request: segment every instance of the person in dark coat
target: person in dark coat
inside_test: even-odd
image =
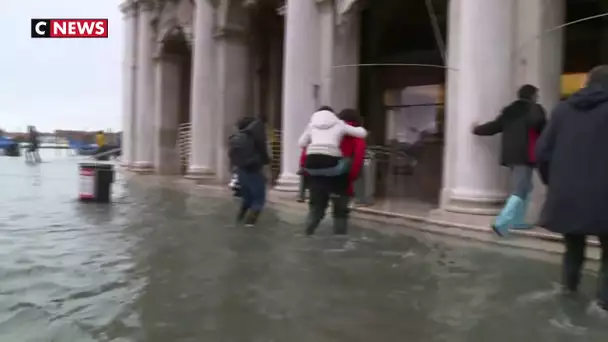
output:
[[[34,126],[28,126],[28,139],[29,145],[27,150],[25,154],[26,162],[34,162],[39,163],[41,162],[41,158],[39,154],[39,134]]]
[[[508,229],[531,229],[533,225],[524,222],[532,189],[533,173],[536,160],[534,153],[535,144],[546,123],[546,113],[542,106],[537,103],[538,97],[538,89],[531,85],[523,85],[518,92],[518,99],[505,108],[495,120],[479,125],[474,126],[473,131],[474,135],[487,136],[502,133],[501,158],[501,164],[511,169],[511,193],[504,206],[492,226],[493,230],[500,236],[508,235]]]
[[[264,166],[270,163],[265,126],[262,120],[251,117],[244,117],[238,121],[236,125],[238,132],[230,137],[229,145],[229,155],[230,161],[235,170],[238,177],[239,190],[239,194],[242,200],[240,208],[237,215],[237,222],[243,222],[247,226],[255,226],[259,215],[265,205],[266,199],[266,178],[263,171]]]
[[[566,249],[563,260],[563,284],[566,290],[574,292],[578,289],[584,260],[587,234],[599,237],[602,251],[598,288],[598,305],[608,312],[608,153],[604,150],[608,144],[608,64],[594,68],[590,73],[586,86],[556,107],[553,112],[547,127],[539,139],[536,149],[539,171],[542,180],[548,186],[544,212],[544,226],[549,230],[563,235]]]

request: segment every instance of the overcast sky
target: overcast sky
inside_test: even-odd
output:
[[[23,130],[30,124],[35,125],[41,131],[60,129],[80,129],[93,130],[110,128],[115,131],[121,128],[121,70],[123,42],[122,16],[118,8],[120,0],[0,0],[0,121],[0,128],[10,131]],[[55,18],[59,17],[70,18],[109,18],[109,39],[30,39],[30,18]]]

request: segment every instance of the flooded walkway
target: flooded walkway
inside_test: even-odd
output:
[[[0,341],[35,342],[39,341],[260,342],[298,342],[505,341],[607,341],[608,320],[588,310],[594,289],[596,274],[587,273],[581,298],[565,298],[558,294],[559,266],[557,258],[532,258],[519,251],[510,251],[473,243],[460,242],[414,232],[409,235],[386,235],[356,226],[348,239],[331,237],[326,226],[315,239],[300,236],[302,215],[271,210],[262,217],[259,228],[249,229],[233,225],[234,202],[230,199],[201,198],[170,190],[119,181],[115,189],[116,201],[113,205],[84,205],[75,201],[78,183],[76,161],[63,156],[35,166],[27,166],[20,159],[0,158]]]

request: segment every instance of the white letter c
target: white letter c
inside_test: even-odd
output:
[[[40,22],[39,22],[35,25],[35,29],[36,33],[40,35],[44,35],[45,33],[45,31],[40,29],[41,26],[47,26],[47,23],[43,21]]]

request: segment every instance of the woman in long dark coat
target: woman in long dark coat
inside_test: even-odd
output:
[[[543,182],[549,186],[543,216],[544,225],[547,229],[563,235],[566,249],[563,262],[563,284],[565,289],[572,292],[578,291],[582,268],[585,257],[586,239],[588,235],[598,236],[601,245],[602,253],[598,287],[598,305],[608,312],[608,154],[606,150],[608,143],[608,66],[600,66],[590,72],[588,83],[585,87],[557,106],[553,113],[546,129],[538,140],[536,152],[539,169]]]

